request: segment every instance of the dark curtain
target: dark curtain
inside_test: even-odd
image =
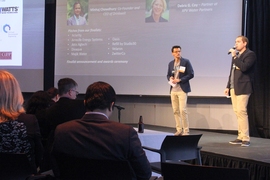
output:
[[[249,180],[268,180],[270,177],[270,165],[266,163],[259,163],[255,161],[247,159],[239,159],[234,157],[230,157],[225,155],[220,155],[213,153],[205,152],[201,152],[202,162],[203,165],[220,167],[237,168],[249,169],[249,176],[250,176]]]
[[[246,35],[249,40],[249,48],[255,52],[257,56],[257,60],[255,73],[254,86],[254,93],[250,97],[248,108],[249,121],[250,129],[250,136],[257,137],[270,138],[269,124],[270,118],[270,0],[244,0],[244,2],[247,2],[247,18]]]

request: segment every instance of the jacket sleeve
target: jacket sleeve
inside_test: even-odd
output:
[[[250,51],[248,51],[247,54],[244,54],[239,57],[240,58],[235,58],[233,61],[235,65],[239,68],[241,69],[239,70],[243,72],[243,73],[247,71],[251,68],[252,68],[256,60],[256,56],[254,52]]]
[[[194,73],[193,68],[189,60],[186,59],[185,67],[186,67],[185,73],[182,74],[181,72],[179,75],[180,77],[179,78],[181,79],[180,83],[184,83],[188,81],[194,77]]]
[[[139,140],[137,132],[131,127],[129,131],[130,131],[130,153],[129,161],[137,177],[137,179],[144,180],[144,179],[147,180],[151,177],[152,171],[151,173],[151,168],[149,162],[143,149],[142,148],[140,140]]]
[[[168,82],[169,81],[171,76],[173,75],[172,72],[173,68],[171,64],[171,61],[168,65],[167,78]]]

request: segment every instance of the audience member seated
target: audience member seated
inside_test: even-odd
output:
[[[25,153],[29,160],[32,167],[33,173],[37,173],[37,168],[40,164],[42,158],[43,152],[43,147],[42,147],[40,131],[37,119],[34,115],[26,114],[23,106],[24,100],[20,88],[19,84],[15,78],[12,74],[4,70],[0,70],[0,119],[0,152],[7,153]]]
[[[104,82],[96,82],[88,86],[84,100],[87,111],[82,118],[64,123],[58,126],[55,131],[55,136],[53,148],[53,154],[63,153],[69,155],[81,158],[94,159],[123,160],[127,160],[130,164],[134,179],[149,179],[151,176],[151,168],[144,151],[142,148],[137,132],[130,126],[109,120],[109,117],[112,115],[116,98],[116,94],[113,88],[108,84]]]
[[[46,109],[50,107],[50,103],[51,99],[47,92],[45,91],[38,91],[34,93],[26,103],[25,108],[27,114],[31,114],[35,115],[38,121],[42,138],[43,142],[46,143],[50,130],[49,124],[46,120]],[[44,143],[43,145],[45,145]]]
[[[51,103],[51,99],[49,95],[46,91],[36,91],[30,98],[27,102],[25,106],[26,112],[27,114],[31,114],[35,115],[38,121],[40,129],[42,139],[42,143],[45,150],[42,162],[40,166],[40,172],[43,172],[51,169],[50,164],[49,151],[47,146],[48,142],[49,133],[51,132],[50,127],[50,125],[46,119],[46,109],[50,107]]]
[[[51,105],[58,101],[59,99],[59,92],[57,88],[53,87],[52,87],[48,89],[47,92],[49,95],[51,99]]]
[[[46,120],[49,122],[51,131],[49,135],[48,142],[48,147],[45,152],[46,154],[51,152],[52,144],[54,136],[54,131],[55,129],[58,125],[71,120],[81,118],[85,114],[86,110],[84,105],[83,100],[76,100],[76,98],[78,94],[77,88],[77,84],[73,79],[69,78],[63,78],[58,81],[59,100],[52,105],[51,107],[46,110]],[[49,159],[44,159],[44,161],[46,161],[50,162],[50,166],[46,169],[48,170],[52,168],[55,164],[54,165],[54,160],[50,156]]]
[[[58,125],[65,122],[82,117],[86,111],[84,105],[83,100],[76,100],[77,94],[78,96],[78,91],[76,90],[78,85],[77,84],[73,79],[69,78],[63,78],[58,81],[59,100],[48,109],[46,113],[46,117],[51,126],[51,127],[53,131],[56,127]]]

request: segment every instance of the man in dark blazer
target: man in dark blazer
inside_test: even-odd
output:
[[[188,135],[189,133],[189,124],[187,112],[187,107],[186,109],[187,104],[188,92],[192,92],[191,91],[189,80],[193,78],[194,76],[194,72],[191,64],[189,60],[182,57],[181,54],[181,47],[179,46],[173,46],[171,50],[172,51],[172,55],[174,58],[168,65],[167,79],[169,80],[170,88],[171,101],[175,120],[176,124],[176,132],[174,135],[178,136],[179,135]]]
[[[230,49],[229,51],[232,56],[232,60],[229,78],[226,89],[225,88],[224,94],[228,96],[230,95],[232,103],[233,109],[237,117],[238,125],[238,134],[237,139],[229,142],[231,144],[241,144],[241,146],[245,147],[250,145],[249,127],[247,110],[247,106],[250,95],[253,91],[253,82],[256,57],[255,53],[247,48],[248,43],[248,39],[244,36],[237,36],[235,43],[235,49]]]
[[[56,127],[56,126],[60,124],[74,119],[80,118],[85,114],[86,110],[84,106],[83,100],[76,100],[77,94],[78,96],[78,91],[76,90],[78,85],[77,84],[73,79],[69,78],[63,78],[58,81],[58,85],[59,95],[60,99],[48,109],[46,113],[46,117],[50,124],[53,131]]]
[[[141,143],[135,130],[130,126],[109,120],[114,108],[114,104],[116,99],[116,95],[114,89],[108,84],[104,82],[96,82],[88,86],[84,102],[87,109],[87,111],[82,118],[64,123],[60,125],[56,128],[53,149],[53,153],[63,153],[77,157],[91,159],[127,160],[130,163],[135,179],[149,179],[151,175],[151,168],[144,151],[141,146]]]
[[[48,139],[47,145],[47,149],[45,151],[46,156],[43,158],[44,163],[43,167],[44,171],[52,168],[54,160],[51,160],[52,157],[50,155],[51,150],[54,137],[54,133],[55,129],[58,125],[71,120],[83,117],[83,116],[86,111],[85,107],[84,106],[83,100],[76,100],[77,94],[78,96],[78,91],[76,90],[78,85],[77,84],[73,79],[69,78],[63,78],[58,81],[59,100],[46,110],[46,119],[50,125],[50,133]]]

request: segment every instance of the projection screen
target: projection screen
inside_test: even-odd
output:
[[[0,47],[0,69],[4,69],[14,74],[20,84],[22,92],[33,92],[43,89],[43,75],[44,67],[43,69],[44,55],[44,23],[45,1],[38,0],[0,0]]]
[[[78,89],[80,93],[84,93],[88,85],[96,81],[104,81],[110,83],[115,89],[117,94],[128,95],[169,95],[169,85],[166,78],[168,63],[172,60],[171,47],[176,44],[182,46],[182,57],[189,59],[194,69],[194,78],[190,80],[191,90],[190,96],[222,96],[227,83],[230,68],[231,58],[228,54],[228,50],[234,46],[235,38],[241,34],[242,22],[242,0],[166,0],[166,7],[162,15],[164,22],[150,22],[145,19],[151,15],[152,0],[116,0],[112,1],[98,0],[81,0],[81,10],[80,15],[85,21],[81,24],[70,25],[73,12],[73,0],[57,0],[56,9],[55,69],[55,86],[60,78],[71,77],[78,83]]]

